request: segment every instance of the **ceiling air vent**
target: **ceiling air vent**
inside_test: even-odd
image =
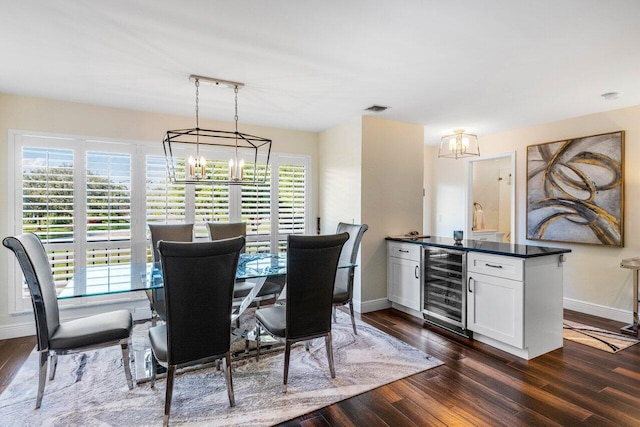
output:
[[[382,112],[389,108],[390,107],[377,105],[373,105],[365,109],[365,111],[378,112]]]

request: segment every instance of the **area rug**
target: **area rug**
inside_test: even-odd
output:
[[[586,345],[611,353],[616,353],[640,342],[639,340],[630,336],[574,322],[563,320],[563,338]]]
[[[265,426],[276,424],[413,374],[441,365],[440,361],[362,322],[357,322],[358,336],[353,335],[349,316],[339,311],[337,320],[332,329],[336,378],[331,380],[323,339],[314,340],[308,353],[302,345],[295,345],[292,349],[287,393],[282,393],[283,353],[278,352],[263,356],[259,363],[253,358],[232,363],[236,407],[230,409],[223,374],[214,367],[180,373],[175,379],[171,418],[171,425],[233,426],[240,425]],[[34,409],[37,386],[37,354],[33,352],[0,398],[0,425],[5,426],[43,425],[52,426],[126,426],[161,425],[165,392],[165,380],[158,381],[154,390],[146,382],[128,391],[122,364],[120,350],[118,346],[74,355],[60,356],[55,380],[47,383],[41,409]],[[147,325],[136,325],[133,342],[144,342]]]

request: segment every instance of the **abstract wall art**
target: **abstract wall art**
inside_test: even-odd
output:
[[[623,247],[624,157],[624,130],[610,133],[527,146],[527,239],[613,246]]]

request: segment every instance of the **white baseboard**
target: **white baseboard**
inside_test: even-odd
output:
[[[391,304],[389,300],[385,298],[373,300],[363,302],[358,300],[353,299],[354,307],[354,311],[360,313],[366,313],[380,310],[390,308]]]
[[[35,335],[35,323],[33,321],[25,323],[18,324],[14,324],[0,327],[0,340],[22,337],[26,336]]]
[[[630,323],[632,322],[633,316],[632,312],[628,310],[624,310],[588,302],[568,298],[564,298],[563,303],[563,308],[595,316],[621,322]]]

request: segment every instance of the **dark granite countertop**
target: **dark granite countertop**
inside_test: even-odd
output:
[[[387,237],[386,240],[397,241],[407,243],[438,247],[457,250],[488,253],[498,255],[509,256],[521,258],[528,258],[552,255],[557,255],[571,252],[570,249],[551,247],[515,244],[467,239],[462,240],[460,244],[455,244],[455,239],[435,236],[427,237],[419,237],[413,238],[407,237],[396,236],[392,237]]]

